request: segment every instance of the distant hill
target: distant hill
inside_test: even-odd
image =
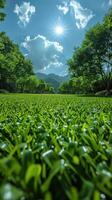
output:
[[[42,73],[36,73],[37,77],[40,79],[44,80],[45,81],[50,85],[56,90],[57,90],[61,83],[65,82],[65,81],[69,80],[69,76],[68,75],[66,76],[61,76],[54,74],[47,74],[49,75]]]

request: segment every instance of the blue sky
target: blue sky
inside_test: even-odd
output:
[[[104,16],[112,5],[112,0],[50,0],[6,0],[6,6],[5,11],[7,15],[5,21],[0,24],[0,31],[5,31],[10,38],[19,45],[21,49],[25,56],[31,59],[35,72],[50,73],[54,73],[60,75],[67,75],[67,69],[66,62],[72,55],[74,48],[80,45],[82,41],[87,30],[92,26],[103,19]],[[61,27],[61,33],[56,31]]]

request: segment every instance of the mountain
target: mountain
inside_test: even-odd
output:
[[[56,91],[57,90],[61,83],[65,82],[69,80],[69,76],[68,75],[64,76],[60,76],[55,74],[47,74],[49,75],[42,73],[36,73],[36,75],[38,78],[43,80],[53,87]]]

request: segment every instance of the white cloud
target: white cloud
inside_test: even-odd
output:
[[[63,14],[67,14],[68,12],[72,10],[74,15],[75,20],[77,28],[79,29],[84,28],[86,27],[88,23],[93,17],[94,16],[92,11],[86,8],[83,8],[81,4],[75,0],[71,0],[71,1],[62,2],[62,5],[57,5],[58,10],[60,10]],[[109,0],[111,1],[112,1],[112,0]]]
[[[71,0],[70,5],[73,10],[75,19],[76,21],[76,25],[78,29],[83,28],[85,28],[90,20],[94,16],[92,11],[86,8],[83,8],[81,5],[81,4],[74,0]]]
[[[112,0],[109,0],[109,6],[112,6]]]
[[[57,67],[57,68],[62,66],[60,59],[61,56],[63,52],[63,48],[59,43],[54,41],[50,41],[45,37],[42,35],[37,35],[36,37],[32,38],[29,36],[26,37],[24,42],[22,43],[22,47],[24,47],[28,52],[28,56],[32,61],[34,65],[35,69],[35,71],[40,71],[44,70],[44,71],[49,69],[52,68]]]
[[[19,19],[18,22],[18,24],[25,26],[30,22],[31,18],[31,16],[35,13],[36,9],[35,6],[31,5],[30,2],[24,2],[19,6],[17,3],[14,10],[14,13],[16,13]]]
[[[62,62],[57,60],[58,61],[52,62],[50,62],[48,66],[47,64],[46,68],[45,66],[43,70],[42,68],[42,72],[47,73],[47,74],[54,73],[60,75],[58,74],[63,75],[63,71],[65,71],[65,66]]]
[[[57,5],[58,10],[62,11],[65,16],[69,11],[69,8],[68,3],[64,1],[63,3],[62,1],[62,5]]]

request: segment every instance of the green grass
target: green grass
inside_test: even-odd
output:
[[[112,98],[79,97],[72,95],[0,95],[0,200],[52,200],[67,200],[65,199],[74,200],[99,200],[112,199]]]

